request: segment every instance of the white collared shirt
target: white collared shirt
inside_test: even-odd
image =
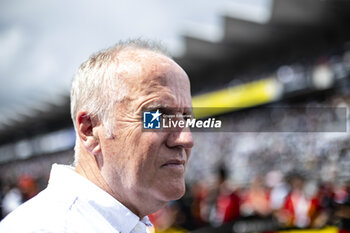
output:
[[[53,164],[48,187],[36,196],[19,207],[5,218],[0,224],[0,233],[30,233],[34,232],[71,233],[95,233],[99,232],[108,233],[142,233],[149,232],[148,228],[151,224],[148,219],[148,217],[144,217],[142,220],[109,194],[91,182],[74,171],[73,167],[62,165]]]

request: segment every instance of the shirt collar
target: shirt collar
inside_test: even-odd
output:
[[[90,181],[84,177],[75,172],[73,167],[65,165],[54,164],[50,174],[49,187],[57,187],[61,190],[67,190],[78,198],[87,201],[89,205],[99,212],[114,228],[123,233],[130,233],[135,226],[140,222],[139,216],[137,216],[112,196]],[[147,226],[152,226],[152,225],[147,216],[140,221]]]

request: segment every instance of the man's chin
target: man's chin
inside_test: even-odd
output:
[[[185,184],[183,183],[175,185],[170,186],[170,185],[167,187],[163,187],[165,188],[162,192],[163,199],[168,202],[168,201],[177,200],[181,198],[185,193]]]

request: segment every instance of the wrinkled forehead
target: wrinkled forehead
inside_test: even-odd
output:
[[[177,72],[182,73],[187,76],[183,70],[171,59],[159,53],[147,50],[137,49],[133,49],[120,52],[117,57],[117,70],[118,74],[127,79],[133,80],[135,83],[138,79],[141,83],[142,82],[155,77],[163,75],[168,72]]]
[[[190,107],[191,105],[190,84],[187,75],[182,68],[169,58],[161,54],[150,51],[139,51],[129,51],[118,56],[118,73],[126,84],[128,85],[130,91],[130,95],[135,95],[135,97],[155,98],[158,95],[162,95],[163,101],[173,98],[174,104],[186,105],[186,107]]]

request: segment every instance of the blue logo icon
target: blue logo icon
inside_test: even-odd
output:
[[[155,111],[147,111],[143,112],[143,128],[146,129],[160,129],[161,127],[161,122],[160,118],[161,114],[158,109],[155,113]]]

